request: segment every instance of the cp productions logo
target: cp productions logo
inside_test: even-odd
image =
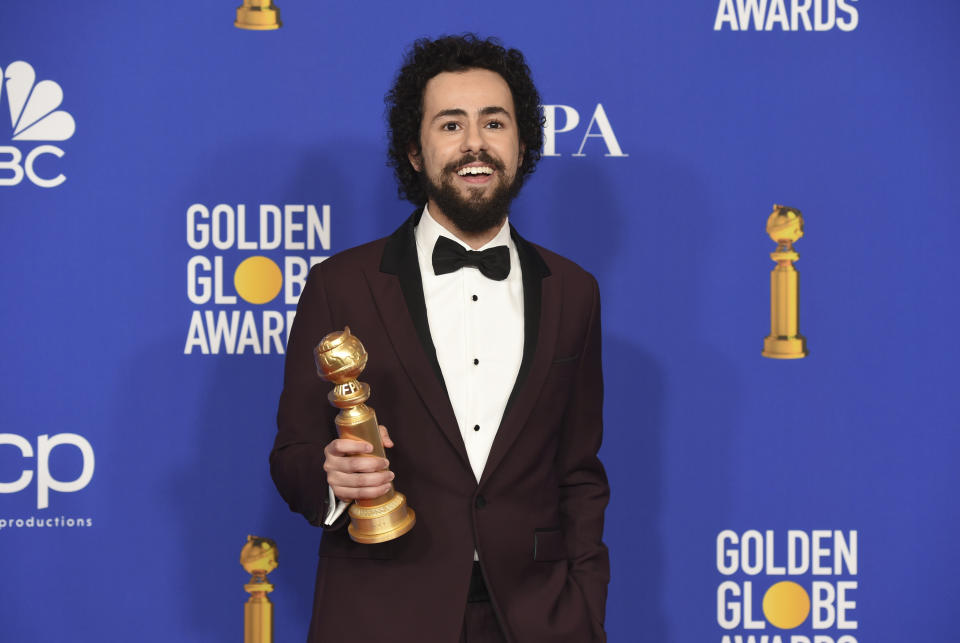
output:
[[[0,480],[0,494],[18,493],[28,488],[36,476],[37,509],[47,509],[50,503],[50,491],[69,493],[79,491],[87,486],[93,477],[95,462],[93,449],[89,442],[79,434],[67,433],[52,435],[42,434],[37,437],[36,452],[31,441],[20,435],[9,433],[0,433],[0,446],[9,446],[18,449],[23,458],[32,459],[36,453],[35,469],[26,464],[16,480]],[[56,446],[72,446],[79,451],[82,461],[81,472],[72,480],[58,480],[51,471],[52,454]]]
[[[856,29],[859,22],[859,14],[857,8],[853,6],[858,0],[719,0],[714,26],[715,31],[727,30],[734,31],[772,31],[776,29],[783,31],[828,31],[835,28],[848,32]]]
[[[69,139],[75,132],[75,121],[67,111],[57,109],[63,100],[63,92],[59,84],[48,79],[35,83],[36,75],[32,66],[24,61],[16,61],[9,64],[5,70],[0,66],[0,103],[5,98],[9,109],[13,141],[63,141]],[[15,146],[0,146],[0,171],[8,171],[6,176],[0,175],[0,186],[19,185],[25,176],[35,185],[45,188],[53,188],[63,183],[67,179],[62,173],[50,178],[41,177],[36,170],[37,159],[44,155],[51,155],[61,158],[65,154],[63,150],[53,145],[46,144],[34,147],[26,152]]]
[[[602,104],[598,102],[593,109],[589,120],[581,136],[578,129],[581,121],[580,112],[572,106],[556,104],[542,105],[544,116],[544,143],[542,157],[559,157],[564,154],[557,152],[557,135],[573,132],[579,142],[575,152],[570,156],[579,157],[587,156],[589,139],[601,139],[605,148],[604,157],[626,157],[630,155],[623,152],[612,125]],[[598,143],[594,143],[592,149],[598,152]]]
[[[183,354],[284,354],[296,306],[310,268],[325,259],[326,255],[310,254],[308,261],[303,252],[330,251],[330,206],[298,205],[261,204],[257,210],[257,218],[248,215],[246,206],[221,204],[211,207],[198,203],[190,206],[186,212],[187,245],[196,253],[187,260],[187,298],[195,307],[191,314]]]
[[[858,588],[857,531],[825,530],[789,530],[785,532],[748,530],[741,533],[731,530],[719,532],[716,542],[716,570],[727,579],[720,582],[717,589],[716,621],[724,632],[720,643],[858,643],[853,634],[857,629],[855,592]],[[763,633],[770,626],[774,633]]]

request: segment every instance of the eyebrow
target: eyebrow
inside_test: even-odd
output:
[[[465,117],[468,115],[465,109],[459,108],[441,110],[433,117],[432,121],[451,116]],[[500,106],[488,106],[480,109],[480,114],[484,116],[495,114],[507,116],[507,118],[511,118],[510,113],[504,108]]]

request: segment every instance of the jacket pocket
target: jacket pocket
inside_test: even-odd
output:
[[[558,528],[546,528],[544,529],[534,529],[534,536],[533,559],[536,561],[554,561],[565,560],[567,557],[564,538],[562,531]]]

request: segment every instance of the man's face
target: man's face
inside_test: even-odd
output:
[[[505,80],[498,73],[485,69],[471,69],[461,72],[443,72],[429,80],[425,88],[420,136],[421,150],[410,149],[409,160],[423,178],[432,212],[437,209],[463,232],[483,232],[501,224],[518,189],[515,181],[522,153],[511,91]]]

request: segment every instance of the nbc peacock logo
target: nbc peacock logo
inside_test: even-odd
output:
[[[58,109],[63,101],[63,90],[59,84],[51,80],[36,81],[36,74],[29,62],[15,61],[4,67],[0,67],[0,104],[6,103],[9,110],[13,142],[64,141],[72,137],[76,128],[73,116],[65,110]],[[18,185],[26,178],[37,187],[52,188],[61,185],[67,178],[61,173],[53,177],[43,176],[36,170],[39,164],[46,170],[51,165],[48,161],[38,162],[39,158],[46,155],[62,158],[65,153],[61,148],[50,144],[42,144],[26,151],[16,146],[0,146],[0,187]]]

